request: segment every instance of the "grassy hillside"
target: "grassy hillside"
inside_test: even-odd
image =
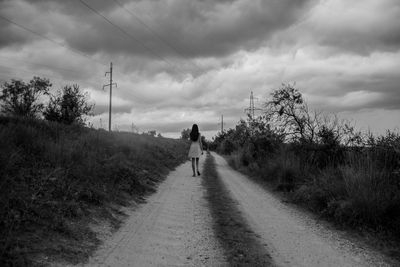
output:
[[[106,222],[113,227],[117,227],[122,215],[119,208],[133,200],[140,201],[147,194],[154,191],[157,184],[165,177],[168,172],[186,159],[187,144],[183,141],[128,133],[114,133],[75,126],[69,126],[36,120],[0,117],[0,265],[42,265],[54,260],[75,263],[86,258],[99,242],[94,232],[89,226],[98,221]]]

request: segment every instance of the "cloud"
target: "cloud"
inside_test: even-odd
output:
[[[184,1],[180,0],[172,1],[140,1],[126,2],[122,8],[113,1],[93,1],[85,0],[87,4],[98,10],[132,37],[125,35],[99,17],[78,1],[46,1],[16,1],[18,4],[11,4],[11,1],[5,1],[2,5],[8,9],[3,12],[10,16],[44,34],[56,35],[72,47],[90,53],[104,52],[116,54],[125,53],[151,58],[156,54],[167,57],[181,57],[173,50],[178,50],[180,54],[189,58],[198,57],[227,55],[240,49],[248,50],[256,48],[272,33],[293,23],[309,1],[303,0],[294,2],[289,0],[275,1]],[[158,36],[153,35],[141,22],[148,24]],[[160,43],[160,38],[165,41]]]
[[[179,132],[197,121],[203,130],[210,133],[219,129],[218,123],[222,114],[227,127],[233,127],[238,120],[246,116],[244,110],[249,104],[249,95],[252,90],[257,98],[256,105],[261,106],[272,90],[279,88],[282,82],[294,82],[306,98],[311,108],[344,113],[357,113],[358,119],[372,110],[389,112],[392,116],[399,108],[398,85],[400,81],[400,3],[396,0],[371,0],[350,2],[343,0],[303,0],[299,1],[281,0],[201,0],[197,1],[175,0],[168,1],[152,0],[117,0],[123,7],[112,1],[83,0],[124,30],[129,36],[109,24],[78,1],[46,0],[0,0],[0,14],[55,41],[60,45],[30,33],[17,26],[0,19],[0,79],[21,78],[28,80],[34,75],[51,78],[55,90],[66,84],[77,83],[91,94],[92,101],[96,103],[96,116],[91,120],[95,125],[108,120],[108,89],[102,91],[103,85],[108,83],[109,76],[104,76],[111,61],[114,65],[113,79],[118,85],[113,91],[113,125],[129,131],[132,121],[145,131],[155,129],[162,132]]]
[[[84,90],[88,93],[89,99],[89,101],[94,102],[95,102],[95,106],[94,113],[97,114],[108,113],[109,109],[109,92],[107,87],[105,91],[101,91],[90,89]],[[123,98],[114,95],[112,99],[112,109],[113,113],[129,113],[132,109],[132,102]],[[115,94],[115,90],[114,88],[114,92]]]
[[[396,0],[384,0],[380,1],[372,0],[362,1],[326,0],[315,6],[302,18],[298,24],[284,32],[279,34],[279,37],[275,39],[276,45],[280,46],[286,43],[291,46],[305,47],[310,45],[323,47],[325,53],[336,54],[354,54],[367,55],[376,52],[382,51],[395,52],[399,50],[400,40],[400,2]]]
[[[313,104],[318,107],[335,111],[352,110],[366,108],[374,108],[399,109],[398,85],[400,81],[400,52],[376,52],[366,56],[357,54],[351,55],[337,55],[326,58],[314,54],[313,49],[300,49],[297,54],[296,58],[286,61],[285,74],[282,76],[289,81],[296,81],[297,85]]]

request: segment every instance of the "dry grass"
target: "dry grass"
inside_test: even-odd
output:
[[[247,174],[261,184],[284,192],[283,197],[312,211],[342,228],[346,229],[360,237],[373,247],[400,261],[399,247],[400,238],[400,153],[390,147],[384,148],[376,146],[348,150],[344,162],[337,166],[329,165],[324,168],[320,168],[313,165],[307,165],[307,161],[292,151],[283,149],[265,158],[257,158],[245,167],[241,160],[240,151],[233,152],[228,158],[231,166]],[[252,164],[257,164],[259,168],[251,168]]]
[[[385,233],[400,238],[400,194],[399,155],[396,151],[388,149],[384,150],[375,146],[354,151],[349,149],[343,164],[336,166],[329,165],[324,168],[319,168],[314,165],[308,164],[296,153],[283,149],[266,158],[256,159],[245,167],[241,161],[240,151],[232,153],[230,157],[230,164],[237,169],[246,171],[266,181],[278,190],[287,192],[287,196],[295,203],[300,204],[317,213],[341,225],[359,229],[368,229]],[[258,168],[251,168],[252,164],[257,164]]]
[[[186,159],[187,144],[182,141],[128,133],[112,133],[75,126],[68,126],[36,120],[0,117],[0,265],[43,265],[48,261],[55,260],[76,263],[85,259],[98,244],[97,238],[88,225],[96,218],[109,221],[114,227],[118,227],[121,217],[117,205],[127,205],[131,200],[141,201],[145,195],[154,191],[157,184],[165,177],[168,172]]]

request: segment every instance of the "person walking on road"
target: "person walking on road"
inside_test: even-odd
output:
[[[196,167],[197,169],[197,175],[200,175],[199,168],[199,159],[200,157],[203,153],[203,148],[201,140],[201,136],[199,132],[198,126],[197,124],[193,124],[192,129],[190,133],[190,137],[191,143],[188,155],[192,162],[193,177],[197,176],[196,175]]]

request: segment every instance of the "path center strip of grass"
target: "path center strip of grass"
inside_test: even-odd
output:
[[[256,235],[247,224],[245,219],[239,210],[236,203],[231,197],[227,189],[218,175],[216,168],[215,160],[212,155],[207,155],[204,166],[202,183],[207,191],[206,196],[213,220],[213,229],[218,240],[224,249],[225,256],[229,264],[235,266],[239,265],[260,266],[273,266],[271,257],[268,253],[266,247],[260,243]]]

